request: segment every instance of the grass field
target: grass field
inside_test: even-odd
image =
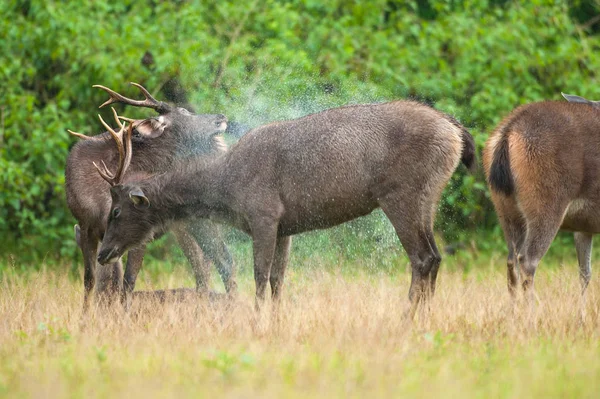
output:
[[[429,310],[420,311],[413,322],[403,320],[410,275],[403,266],[395,272],[360,271],[291,267],[286,284],[284,304],[278,320],[267,312],[258,318],[253,310],[253,279],[247,270],[239,275],[240,295],[235,302],[208,305],[191,299],[183,303],[137,303],[131,313],[92,311],[84,323],[81,318],[82,284],[63,272],[5,273],[0,281],[0,397],[207,397],[214,395],[229,397],[403,397],[597,397],[600,387],[600,280],[594,276],[585,305],[581,304],[575,263],[542,266],[536,278],[537,304],[533,316],[513,306],[506,289],[503,256],[496,254],[478,260],[479,264],[464,273],[452,264],[454,258],[448,256],[439,277],[439,288]],[[138,289],[192,286],[192,281],[185,267],[176,267],[174,272],[152,279],[142,273]]]

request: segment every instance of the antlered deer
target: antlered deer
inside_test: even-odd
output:
[[[226,222],[249,234],[253,240],[254,266],[257,306],[264,301],[266,284],[270,282],[273,300],[277,302],[280,298],[292,235],[312,230],[330,227],[367,214],[380,206],[392,223],[411,261],[412,279],[409,296],[414,304],[434,290],[441,258],[434,239],[433,224],[436,208],[443,189],[461,160],[469,168],[475,159],[474,140],[465,128],[451,117],[420,103],[408,101],[397,101],[388,103],[350,106],[332,109],[293,120],[272,123],[250,131],[227,152],[211,160],[193,159],[168,173],[111,188],[112,203],[111,212],[117,216],[110,219],[98,258],[101,264],[113,263],[126,249],[140,245],[171,222],[195,216]]]
[[[503,229],[508,248],[507,270],[509,291],[514,295],[521,276],[523,289],[532,293],[535,272],[541,259],[546,252],[559,229],[574,231],[583,293],[587,287],[591,274],[591,259],[592,235],[600,231],[600,180],[598,176],[600,169],[600,111],[597,104],[576,96],[564,95],[570,102],[546,101],[519,106],[501,122],[487,141],[483,155],[484,166],[494,205]]]
[[[144,172],[148,174],[168,171],[175,163],[199,154],[215,156],[225,150],[225,145],[217,135],[225,130],[226,118],[222,115],[195,115],[182,108],[178,108],[156,100],[140,85],[134,84],[145,95],[145,100],[138,101],[127,98],[103,86],[96,86],[108,92],[111,98],[100,107],[115,102],[155,109],[159,116],[141,120],[131,121],[132,133],[131,147],[135,148],[136,155],[131,161],[130,169],[125,175]],[[76,144],[70,152],[65,172],[67,200],[69,208],[78,221],[80,227],[79,240],[85,263],[84,282],[85,289],[84,308],[88,305],[89,295],[96,282],[95,271],[99,271],[99,294],[108,290],[120,291],[123,278],[121,262],[116,260],[110,268],[96,268],[97,249],[105,231],[110,209],[110,186],[96,171],[92,162],[99,164],[103,161],[111,167],[117,165],[118,159],[114,150],[115,144],[109,132],[91,138],[71,131],[71,133],[86,139]],[[207,289],[207,271],[203,263],[202,250],[216,264],[228,292],[236,287],[231,257],[222,239],[218,227],[208,221],[190,220],[186,226],[179,226],[175,229],[176,237],[193,267],[198,289]],[[124,277],[123,300],[132,292],[143,260],[144,246],[130,250]]]

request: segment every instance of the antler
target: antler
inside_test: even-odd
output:
[[[84,134],[67,129],[68,133],[80,139],[87,140],[93,138]],[[134,119],[118,115],[118,119],[133,123],[137,121]]]
[[[134,106],[151,108],[162,114],[170,111],[171,107],[169,104],[156,100],[144,87],[139,84],[132,82],[129,84],[136,86],[141,91],[145,98],[144,100],[134,100],[126,97],[102,85],[93,85],[94,88],[99,88],[105,91],[109,94],[110,98],[100,106],[100,108],[113,103],[121,103]]]
[[[81,139],[90,139],[90,137],[84,134],[69,130],[68,128],[67,130],[70,134]]]
[[[109,132],[115,141],[119,154],[119,165],[115,174],[111,173],[105,163],[101,161],[101,167],[94,162],[93,163],[101,176],[112,186],[120,184],[127,169],[131,161],[132,153],[132,145],[131,141],[132,131],[132,125],[130,124],[128,128],[120,122],[120,118],[115,110],[111,107],[116,122],[120,129],[117,133],[107,124],[105,122],[99,114],[100,121]],[[126,136],[124,139],[123,134],[126,130]]]

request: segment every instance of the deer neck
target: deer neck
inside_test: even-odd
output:
[[[149,199],[155,215],[159,218],[163,224],[174,221],[180,221],[195,217],[200,218],[209,218],[216,214],[226,212],[225,198],[227,197],[227,189],[223,183],[222,174],[223,163],[221,158],[213,159],[195,159],[182,165],[178,165],[174,171],[158,175],[148,181],[142,188]]]
[[[151,142],[153,141],[139,142],[135,141],[132,143],[133,147],[133,153],[137,155],[133,157],[131,163],[131,170],[135,170],[146,171],[151,173],[167,171],[173,164],[176,160],[176,148],[171,142]]]

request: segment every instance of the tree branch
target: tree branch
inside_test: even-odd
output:
[[[585,29],[589,28],[595,24],[600,21],[600,14],[593,17],[584,23],[579,26],[583,29]]]

